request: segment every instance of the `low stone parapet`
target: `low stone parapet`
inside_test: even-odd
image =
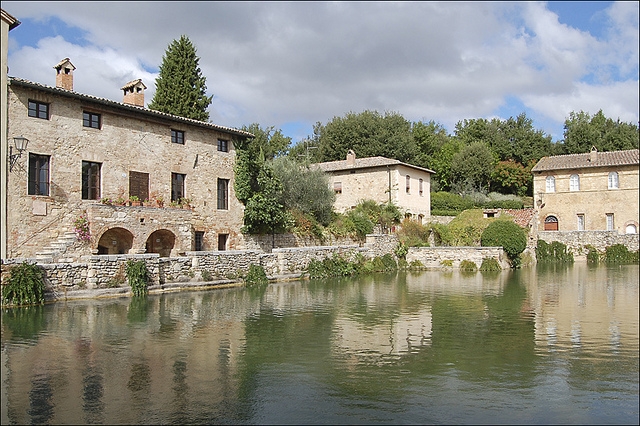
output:
[[[406,256],[406,260],[410,264],[415,261],[419,261],[427,268],[441,268],[445,267],[460,268],[460,263],[464,260],[474,262],[479,269],[481,267],[483,259],[490,258],[496,259],[503,269],[511,268],[502,247],[410,247]]]
[[[615,231],[538,231],[538,239],[543,240],[549,244],[555,241],[565,244],[570,251],[575,255],[585,255],[588,251],[585,246],[590,245],[603,254],[607,247],[617,244],[621,244],[627,247],[628,251],[638,251],[640,238],[639,234],[619,234]]]

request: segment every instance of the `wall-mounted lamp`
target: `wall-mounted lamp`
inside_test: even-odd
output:
[[[12,171],[13,167],[17,161],[21,156],[22,152],[26,150],[29,140],[22,136],[17,137],[13,137],[14,141],[15,147],[18,152],[15,155],[13,152],[13,146],[10,146],[9,158],[10,166],[10,171]]]

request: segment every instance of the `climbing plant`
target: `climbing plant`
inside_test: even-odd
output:
[[[10,275],[6,281],[6,285],[2,285],[2,305],[16,305],[14,306],[24,305],[43,304],[45,300],[44,296],[45,288],[42,271],[37,265],[25,262],[10,269]]]
[[[134,296],[142,296],[148,294],[148,287],[149,273],[146,264],[143,260],[138,261],[128,260],[126,266],[126,274],[131,287],[131,291]]]

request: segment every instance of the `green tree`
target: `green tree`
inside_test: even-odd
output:
[[[413,123],[412,128],[412,133],[417,149],[417,153],[413,164],[422,167],[429,168],[433,168],[433,164],[435,156],[450,139],[450,137],[442,125],[433,121],[429,121],[428,123],[420,122]]]
[[[488,146],[482,142],[473,142],[472,144],[464,147],[457,153],[453,157],[451,165],[452,188],[461,193],[474,191],[485,192],[488,188],[490,180],[494,167],[494,158],[492,153]]]
[[[497,220],[488,225],[481,234],[481,247],[502,247],[511,261],[517,264],[516,260],[521,253],[525,250],[527,242],[527,236],[524,230],[514,222],[507,220]]]
[[[433,191],[447,191],[451,189],[451,185],[453,181],[452,171],[452,164],[454,156],[464,147],[463,142],[456,138],[450,138],[433,156],[430,162],[430,167],[435,173],[431,181]]]
[[[296,209],[306,214],[310,214],[322,225],[327,226],[331,219],[335,197],[335,192],[329,187],[329,178],[322,170],[315,168],[310,168],[308,164],[299,162],[287,157],[280,157],[273,160],[274,173],[283,185],[278,201],[288,210]]]
[[[278,200],[280,199],[282,190],[282,184],[274,174],[271,165],[265,161],[260,169],[257,178],[257,182],[258,190],[252,194],[246,203],[244,214],[244,227],[243,232],[254,234],[280,233],[285,231],[290,223],[290,219],[284,207]]]
[[[202,121],[206,121],[210,118],[207,109],[211,103],[213,96],[206,96],[206,78],[202,75],[199,65],[199,58],[196,54],[196,49],[187,36],[182,35],[179,40],[174,40],[166,50],[156,81],[156,91],[152,100],[148,105],[149,109]]]
[[[335,117],[325,125],[318,123],[314,126],[314,137],[317,142],[318,149],[314,153],[314,160],[322,162],[327,161],[344,160],[348,151],[352,148],[358,157],[382,156],[410,163],[414,160],[417,151],[415,142],[411,134],[411,123],[397,113],[386,113],[382,115],[376,111],[367,111],[358,114],[351,112],[344,117]]]
[[[526,195],[532,187],[533,180],[531,170],[533,163],[526,167],[519,163],[512,160],[507,161],[501,161],[495,166],[491,176],[491,186],[493,190],[502,193],[516,194],[520,196]]]
[[[600,151],[609,151],[633,149],[639,149],[639,129],[637,124],[621,122],[619,119],[615,121],[605,116],[602,110],[601,110],[593,116],[586,112],[582,111],[578,112],[571,112],[569,116],[565,121],[564,130],[564,140],[562,146],[563,153],[568,154],[589,152],[593,145]]]

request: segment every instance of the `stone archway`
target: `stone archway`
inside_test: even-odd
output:
[[[128,254],[133,244],[133,234],[125,228],[116,227],[108,230],[103,233],[98,243],[98,254]]]
[[[155,231],[149,235],[146,244],[146,253],[158,253],[162,257],[170,257],[170,256],[175,244],[175,234],[168,230],[164,229],[160,229]]]

